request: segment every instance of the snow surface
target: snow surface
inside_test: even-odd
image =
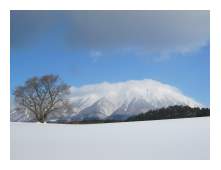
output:
[[[193,118],[166,120],[148,121],[136,122],[118,123],[100,124],[78,125],[50,124],[30,123],[25,123],[11,122],[11,159],[209,159],[210,149],[209,117],[204,117],[200,118]]]

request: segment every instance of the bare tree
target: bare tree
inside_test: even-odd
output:
[[[44,75],[46,76],[38,77],[34,77],[27,80],[23,86],[16,87],[14,92],[16,104],[19,106],[17,107],[22,107],[29,110],[29,112],[34,114],[37,120],[42,123],[46,121],[49,114],[57,111],[58,112],[62,112],[62,111],[70,109],[69,104],[67,97],[70,92],[70,86],[67,85],[60,80],[59,76],[53,75]]]

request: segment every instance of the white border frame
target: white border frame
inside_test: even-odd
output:
[[[130,0],[111,0],[107,1],[103,0],[81,0],[77,1],[73,0],[64,0],[60,1],[52,0],[2,0],[0,6],[0,19],[1,23],[0,36],[0,97],[0,165],[1,169],[2,166],[21,169],[28,169],[51,168],[56,169],[72,167],[75,168],[79,168],[83,167],[86,168],[111,169],[115,168],[130,169],[135,168],[140,169],[153,168],[188,169],[186,168],[203,169],[219,167],[219,161],[221,158],[221,74],[221,56],[219,56],[221,49],[221,11],[219,1],[205,0],[206,1],[190,0],[181,1],[179,0],[151,0],[153,1],[141,0],[132,1]],[[210,33],[210,45],[211,49],[210,60],[210,87],[211,89],[210,98],[211,118],[210,131],[211,138],[210,161],[147,161],[113,161],[109,162],[105,161],[88,161],[87,163],[80,161],[70,162],[72,161],[52,161],[35,162],[29,161],[9,161],[10,157],[10,125],[9,120],[10,101],[9,103],[10,95],[10,38],[10,21],[9,23],[10,15],[10,10],[25,10],[23,9],[30,10],[53,10],[61,9],[64,10],[99,9],[108,10],[112,9],[117,10],[129,9],[140,10],[191,10],[210,10],[210,21],[211,26]]]

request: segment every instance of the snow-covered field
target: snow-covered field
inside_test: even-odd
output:
[[[205,117],[203,118],[193,118],[183,119],[167,120],[149,121],[107,124],[74,125],[50,124],[28,123],[11,123],[11,159],[210,159],[210,138],[209,117]]]

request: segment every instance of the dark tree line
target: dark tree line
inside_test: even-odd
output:
[[[156,110],[152,110],[145,113],[140,114],[135,116],[132,116],[127,119],[127,121],[134,121],[151,120],[170,119],[183,118],[195,117],[199,117],[210,116],[210,109],[206,108],[192,108],[188,106],[170,106],[170,107],[158,109]]]

